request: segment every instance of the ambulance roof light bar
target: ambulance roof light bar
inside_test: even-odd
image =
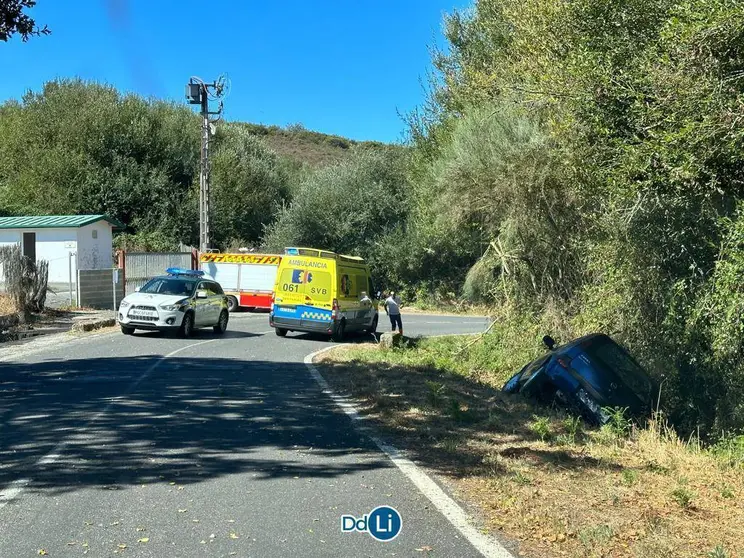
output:
[[[338,255],[335,253],[330,251],[317,249],[313,248],[291,247],[287,247],[284,251],[285,255],[298,256],[304,256],[320,258],[335,259]]]

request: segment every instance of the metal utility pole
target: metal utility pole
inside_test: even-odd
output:
[[[204,86],[204,92],[201,96],[202,129],[201,146],[200,183],[199,213],[200,229],[199,242],[200,252],[205,253],[211,248],[210,205],[209,176],[209,149],[210,135],[209,116],[208,97],[206,93],[206,86]]]
[[[199,213],[200,232],[199,237],[199,249],[201,253],[206,253],[211,249],[210,202],[209,151],[211,137],[214,133],[214,123],[220,120],[223,108],[222,98],[226,95],[226,90],[230,84],[224,76],[212,83],[206,83],[198,77],[192,77],[186,87],[186,98],[190,104],[199,104],[202,118],[201,151],[200,180]],[[209,99],[219,101],[219,105],[216,111],[209,111]],[[209,117],[213,115],[217,115],[213,120]]]

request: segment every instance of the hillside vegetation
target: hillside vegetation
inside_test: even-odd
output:
[[[661,383],[664,406],[678,430],[714,436],[744,427],[744,369],[740,279],[744,260],[742,194],[744,90],[744,12],[731,0],[647,0],[641,1],[479,0],[472,11],[452,14],[445,23],[452,51],[435,59],[441,78],[427,107],[414,122],[413,187],[429,190],[412,211],[419,221],[412,236],[438,229],[440,238],[455,239],[458,249],[483,256],[467,272],[447,266],[447,248],[433,251],[444,256],[438,268],[454,273],[440,277],[439,287],[452,285],[465,276],[463,294],[474,299],[486,298],[511,309],[516,329],[528,321],[563,338],[598,330],[613,334],[639,356]]]
[[[379,148],[385,145],[379,142],[372,142],[368,141],[360,142],[335,135],[324,134],[319,132],[308,130],[300,124],[291,125],[286,128],[247,123],[236,123],[250,133],[263,139],[266,144],[280,156],[296,167],[307,166],[313,168],[339,162],[348,157],[351,151],[355,146]]]

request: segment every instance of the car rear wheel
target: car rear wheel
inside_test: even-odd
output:
[[[120,325],[121,331],[124,335],[133,335],[135,331],[135,328],[123,325]]]
[[[378,322],[379,316],[375,315],[372,322],[371,326],[366,330],[368,334],[369,333],[372,334],[376,333]]]
[[[279,327],[275,328],[275,334],[280,337],[284,337],[287,335],[288,331],[287,329],[283,328],[277,328]]]
[[[226,331],[228,323],[228,311],[223,310],[220,315],[218,323],[213,327],[214,332],[218,334],[222,334]]]
[[[184,316],[179,332],[179,335],[184,338],[190,337],[193,332],[194,326],[194,318],[193,313],[189,312]]]
[[[239,304],[237,298],[233,296],[228,296],[227,298],[228,312],[232,313],[239,309]]]

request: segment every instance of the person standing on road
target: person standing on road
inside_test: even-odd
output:
[[[399,333],[403,336],[403,329],[400,309],[401,303],[400,298],[396,296],[394,291],[391,291],[384,303],[384,308],[390,319],[393,333],[395,332],[397,327]]]

